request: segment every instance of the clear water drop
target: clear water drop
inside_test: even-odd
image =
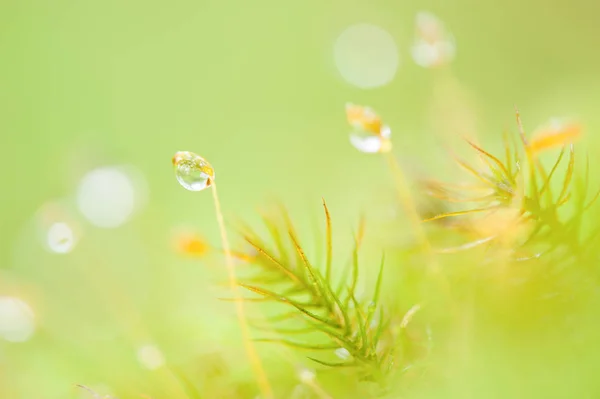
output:
[[[177,180],[184,188],[190,191],[202,191],[211,185],[215,176],[213,167],[202,157],[194,153],[187,151],[181,151],[176,153],[172,160],[175,170]]]

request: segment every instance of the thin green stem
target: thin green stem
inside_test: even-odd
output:
[[[244,302],[240,294],[228,238],[222,213],[215,182],[213,181],[211,186],[215,207],[215,212],[217,217],[223,249],[225,253],[226,264],[229,277],[229,283],[235,302],[236,311],[243,338],[245,349],[252,366],[254,372],[263,398],[268,399],[274,399],[273,392],[263,367],[262,363],[251,338],[249,328],[244,309]]]

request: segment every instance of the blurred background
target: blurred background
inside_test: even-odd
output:
[[[233,362],[241,347],[230,305],[215,300],[223,278],[221,261],[209,250],[200,258],[179,253],[174,243],[183,234],[197,235],[213,246],[220,246],[211,195],[184,191],[175,180],[170,159],[176,151],[187,150],[201,154],[214,165],[224,213],[233,226],[238,219],[255,224],[259,209],[267,209],[274,199],[284,202],[301,225],[312,226],[320,213],[320,197],[327,198],[340,236],[348,236],[361,211],[384,220],[389,176],[380,157],[359,152],[350,145],[344,106],[348,102],[372,106],[392,129],[395,153],[413,176],[425,175],[445,167],[444,146],[473,135],[497,149],[503,131],[515,132],[514,105],[518,106],[528,131],[554,117],[577,118],[586,126],[585,147],[598,143],[592,132],[600,125],[600,56],[597,50],[600,7],[592,1],[507,0],[495,3],[469,0],[437,1],[190,1],[150,2],[109,0],[101,2],[4,0],[0,5],[0,162],[2,178],[0,223],[0,398],[64,398],[85,397],[72,384],[86,384],[100,392],[133,397],[142,391],[160,397],[176,397],[184,387],[160,368],[165,361],[182,366],[191,381],[222,362]],[[249,370],[239,365],[240,376]]]

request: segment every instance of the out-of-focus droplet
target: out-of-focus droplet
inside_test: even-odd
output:
[[[205,189],[211,185],[215,177],[214,169],[205,159],[198,155],[187,151],[181,151],[176,153],[172,160],[175,170],[177,180],[184,188],[190,191],[200,191]]]
[[[150,370],[155,370],[163,366],[165,362],[164,357],[160,349],[153,345],[145,345],[140,347],[137,353],[137,358],[141,365]]]
[[[374,317],[372,321],[370,323],[369,327],[370,329],[374,329],[378,327],[379,323],[379,319],[376,317]]]
[[[32,219],[33,225],[41,243],[48,251],[57,254],[66,254],[73,251],[81,235],[81,230],[71,205],[69,201],[61,200],[53,200],[45,203],[41,206]],[[32,239],[29,236],[28,240]]]
[[[304,368],[299,371],[298,376],[299,380],[304,383],[307,384],[313,384],[316,377],[316,375],[314,371],[309,369]]]
[[[346,114],[348,122],[353,129],[350,133],[350,141],[353,146],[360,151],[366,153],[390,152],[392,148],[391,135],[391,130],[388,126],[383,124],[380,117],[369,107],[360,106],[356,104],[346,103]]]
[[[415,38],[411,50],[412,56],[415,63],[424,68],[438,67],[449,63],[455,58],[456,48],[454,37],[446,29],[443,23],[434,15],[428,12],[419,12],[416,17],[415,28]]]
[[[67,223],[61,222],[56,222],[49,227],[47,234],[47,244],[49,249],[53,252],[62,254],[70,252],[73,248],[75,240],[74,234],[72,229]]]
[[[101,167],[88,172],[82,179],[78,189],[77,198],[78,207],[81,213],[95,226],[105,228],[113,228],[118,227],[127,222],[134,212],[138,198],[137,199],[135,184],[130,174],[123,168],[110,166],[112,167]]]
[[[390,83],[394,78],[399,65],[399,56],[394,38],[385,30],[378,26],[364,23],[360,23],[349,27],[340,34],[334,45],[334,56],[336,67],[344,79],[349,83],[360,88],[367,89],[379,87]]]
[[[389,152],[392,147],[391,141],[385,138],[366,133],[363,131],[354,131],[350,133],[350,141],[353,146],[360,151],[364,153],[370,153]]]
[[[347,360],[350,359],[351,355],[350,353],[347,349],[343,348],[339,348],[334,351],[334,352],[337,357],[343,360]]]
[[[377,135],[381,135],[384,128],[381,119],[373,109],[369,107],[357,105],[348,102],[345,107],[346,115],[348,122],[353,128],[362,130]]]
[[[547,123],[541,126],[534,132],[533,137],[530,141],[529,145],[530,149],[536,152],[548,149],[559,147],[570,144],[579,138],[582,132],[582,126],[578,123],[564,119],[558,118],[553,118]]]
[[[370,301],[367,307],[367,310],[370,312],[375,312],[376,308],[377,310],[377,305],[374,301]]]
[[[34,332],[35,328],[34,317],[34,313],[28,304],[20,299],[12,297],[0,297],[0,337],[10,342],[24,342],[30,339]]]
[[[453,42],[447,41],[432,43],[428,43],[418,39],[412,49],[412,54],[413,58],[418,65],[425,68],[440,66],[446,64],[453,59],[455,50],[455,46]]]

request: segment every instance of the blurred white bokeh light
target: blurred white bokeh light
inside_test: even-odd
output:
[[[159,368],[164,365],[164,357],[161,351],[156,346],[152,345],[145,345],[140,347],[137,353],[137,358],[141,365],[150,370],[154,370]]]
[[[371,24],[361,23],[349,27],[340,34],[334,45],[334,55],[336,67],[344,79],[349,83],[360,88],[367,89],[379,87],[390,83],[394,78],[399,65],[399,56],[396,44],[392,36],[382,28]]]
[[[81,231],[72,207],[71,201],[64,199],[57,199],[45,202],[38,210],[32,219],[32,222],[41,243],[47,251],[57,254],[66,254],[72,252],[76,246],[81,236]],[[30,242],[31,238],[30,233],[27,233],[26,241]]]
[[[343,360],[347,360],[351,358],[351,354],[350,353],[347,349],[343,348],[339,348],[334,351],[334,352],[337,357]]]
[[[35,329],[34,314],[31,308],[23,301],[16,297],[0,297],[0,337],[10,342],[24,342],[31,338]]]
[[[80,211],[94,226],[105,228],[114,228],[120,226],[129,220],[135,210],[136,206],[140,204],[140,194],[137,182],[133,179],[137,177],[124,168],[110,166],[97,168],[87,173],[80,182],[77,194],[77,204]]]
[[[426,68],[437,67],[449,64],[455,58],[456,50],[456,45],[453,35],[447,31],[442,21],[431,13],[422,11],[417,14],[415,21],[415,27],[416,35],[411,50],[413,59],[417,65]]]
[[[49,227],[47,234],[47,244],[50,251],[63,254],[68,253],[72,250],[75,242],[75,238],[74,233],[72,229],[67,223],[61,222],[56,222]]]

